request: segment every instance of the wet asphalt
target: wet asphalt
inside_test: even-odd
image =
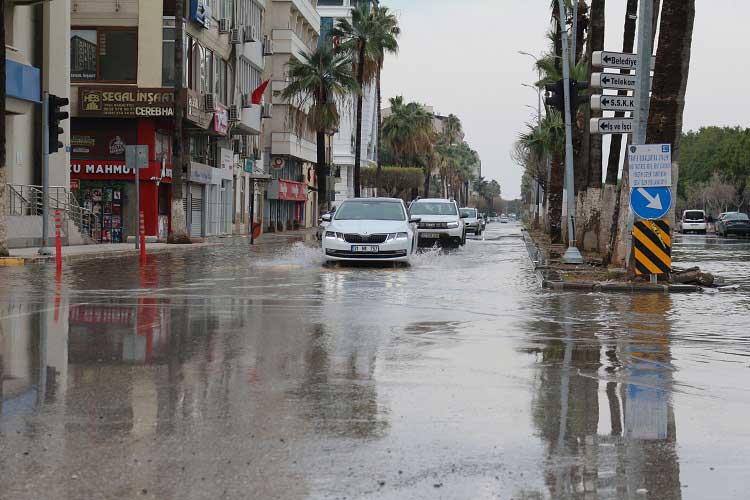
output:
[[[246,238],[227,239],[215,247],[152,258],[144,269],[132,258],[72,263],[57,280],[52,267],[0,268],[0,499],[232,498],[273,499],[747,499],[750,488],[750,293],[741,291],[687,295],[650,295],[555,293],[540,291],[517,225],[491,224],[483,239],[472,239],[462,251],[421,253],[410,267],[325,266],[315,243],[274,237],[251,249]],[[678,237],[674,255],[679,266],[699,265],[738,284],[750,280],[750,241],[725,241],[703,236]]]

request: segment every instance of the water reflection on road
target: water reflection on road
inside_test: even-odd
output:
[[[425,251],[410,268],[324,267],[318,250],[303,242],[248,248],[246,239],[176,256],[159,255],[141,270],[133,260],[74,263],[58,280],[48,268],[0,269],[0,490],[3,498],[396,498],[521,498],[620,499],[745,498],[750,474],[750,434],[744,422],[750,406],[747,380],[750,341],[746,326],[749,294],[665,296],[542,293],[538,288],[516,225],[495,225],[459,252]],[[717,271],[744,269],[750,249],[746,246],[682,240],[675,251],[678,260]]]

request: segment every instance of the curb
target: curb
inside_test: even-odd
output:
[[[26,264],[26,259],[22,258],[8,257],[2,257],[0,260],[0,267],[23,266]]]
[[[111,259],[138,256],[140,251],[133,249],[110,251],[102,253],[87,253],[66,255],[64,249],[62,259],[63,263],[72,263],[89,260],[106,259]],[[37,264],[43,265],[55,262],[55,255],[51,256],[16,257],[4,258],[0,258],[0,266],[21,266]],[[213,247],[218,244],[212,243],[200,243],[202,244],[182,245],[176,245],[172,247],[148,250],[146,255],[152,255],[174,253],[181,253],[187,251]]]

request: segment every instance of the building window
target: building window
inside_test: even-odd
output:
[[[334,18],[328,17],[322,17],[320,27],[319,46],[323,46],[325,44],[331,44],[331,39],[330,34],[334,26]]]
[[[166,87],[170,87],[175,85],[174,71],[175,45],[176,35],[175,18],[164,17],[163,22],[163,32],[162,55],[162,85]]]
[[[191,135],[189,138],[189,145],[190,155],[193,160],[197,162],[209,165],[215,168],[219,168],[218,149],[218,140],[207,135]]]
[[[134,82],[137,78],[137,30],[133,29],[109,28],[98,28],[94,29],[71,29],[71,80],[76,81],[93,81]]]
[[[251,64],[248,60],[243,57],[241,57],[239,61],[239,80],[240,92],[244,94],[249,94],[259,87],[261,82],[261,72]]]
[[[239,5],[239,14],[238,25],[243,26],[250,26],[255,27],[257,33],[261,34],[263,10],[255,0],[240,0]]]
[[[214,64],[214,91],[217,95],[220,103],[228,104],[227,97],[227,63],[217,55],[215,55]]]
[[[156,132],[155,138],[154,161],[160,161],[164,158],[166,164],[171,165],[172,161],[171,150],[172,136],[168,132],[160,130]]]

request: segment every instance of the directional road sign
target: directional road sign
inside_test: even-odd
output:
[[[608,111],[631,112],[635,110],[635,101],[634,97],[621,96],[599,95],[591,95],[591,109],[597,111]]]
[[[624,75],[613,73],[593,73],[591,77],[591,88],[599,89],[628,90],[635,91],[638,83],[637,79],[635,75]]]
[[[637,54],[615,52],[595,51],[592,56],[592,64],[594,67],[619,68],[617,69],[637,70],[638,58]],[[655,58],[652,56],[651,63],[651,70],[655,70]]]
[[[632,145],[628,147],[629,172],[631,188],[638,188],[672,186],[672,169],[671,146],[668,144],[659,144],[657,145]]]
[[[590,120],[590,133],[597,134],[632,134],[634,122],[632,118],[595,118]]]
[[[664,218],[670,209],[673,201],[670,187],[652,187],[648,188],[635,188],[631,190],[630,203],[634,213],[642,219],[651,220],[655,220]]]
[[[635,221],[633,232],[633,244],[637,275],[664,274],[670,273],[672,269],[671,251],[672,247],[669,222],[665,220],[655,220],[651,221]]]

